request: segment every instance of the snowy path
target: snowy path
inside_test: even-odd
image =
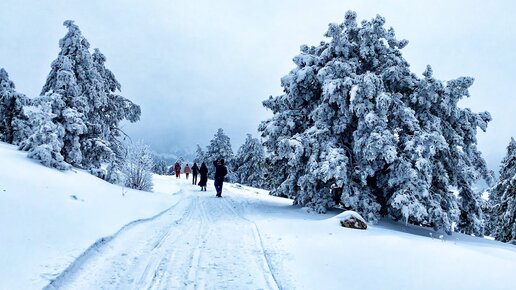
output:
[[[64,273],[50,284],[46,289],[279,289],[268,264],[257,227],[254,223],[242,217],[238,213],[244,210],[245,204],[233,201],[229,198],[216,198],[209,192],[200,192],[195,188],[185,184],[179,194],[181,198],[173,207],[163,214],[150,221],[138,223],[123,230],[110,241],[92,249],[76,262],[70,271]]]

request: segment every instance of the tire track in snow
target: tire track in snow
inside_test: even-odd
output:
[[[169,246],[176,244],[181,237],[187,232],[188,228],[184,227],[174,227],[172,223],[167,231],[163,233],[160,239],[156,243],[149,254],[150,258],[145,267],[145,269],[141,275],[137,287],[139,289],[160,289],[155,287],[155,285],[159,285],[166,273],[164,268],[169,261],[171,257],[175,257],[176,248]],[[194,213],[190,208],[188,208],[185,215],[179,220],[175,222],[176,225],[183,224],[191,220]],[[171,235],[175,233],[175,237]],[[167,248],[163,248],[165,244]]]
[[[237,217],[251,224],[252,226],[254,236],[254,240],[258,247],[261,255],[262,260],[262,264],[263,274],[271,290],[272,289],[282,289],[273,271],[272,263],[271,263],[270,259],[266,253],[261,235],[259,231],[258,227],[255,222],[248,219],[244,217],[235,210],[233,204],[235,203],[230,204],[230,200],[224,197],[225,204]]]
[[[79,256],[62,272],[49,282],[49,284],[42,289],[46,290],[50,290],[57,289],[61,288],[63,283],[65,282],[67,278],[77,272],[81,267],[90,257],[98,252],[109,243],[124,232],[132,228],[141,224],[151,222],[161,217],[175,208],[179,204],[181,203],[182,199],[181,197],[177,202],[165,210],[152,217],[135,220],[125,225],[117,231],[117,232],[110,236],[100,238],[87,249]],[[182,189],[176,193],[179,195],[182,193]]]

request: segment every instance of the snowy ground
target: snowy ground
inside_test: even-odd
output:
[[[27,159],[7,145],[0,144],[0,160],[9,162],[0,175],[0,262],[0,289],[38,289],[48,284],[47,289],[514,289],[514,273],[516,269],[516,247],[492,241],[456,234],[449,236],[426,229],[385,222],[362,231],[342,228],[333,213],[322,215],[309,213],[302,209],[290,206],[290,201],[269,196],[265,191],[234,185],[225,185],[223,198],[216,198],[211,181],[206,193],[183,178],[155,176],[155,190],[166,194],[126,191],[123,197],[121,187],[112,186],[82,172],[63,173],[43,167]],[[148,220],[130,221],[153,216]],[[70,198],[73,193],[78,199]],[[102,237],[110,238],[98,241]]]
[[[102,237],[107,237],[117,232],[121,227],[134,220],[151,217],[175,204],[180,199],[170,194],[179,191],[170,184],[166,190],[160,189],[166,194],[146,193],[127,189],[107,183],[87,173],[80,171],[62,172],[44,167],[35,161],[27,158],[25,152],[17,151],[15,147],[0,142],[0,289],[41,289],[65,269],[90,246]]]

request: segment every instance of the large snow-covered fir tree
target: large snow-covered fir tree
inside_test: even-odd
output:
[[[115,160],[123,154],[121,142],[117,139],[121,134],[119,127],[119,122],[125,119],[134,122],[138,120],[141,112],[139,107],[116,93],[120,90],[120,85],[111,71],[105,68],[104,64],[106,59],[97,48],[92,56],[89,50],[90,45],[87,40],[83,37],[79,28],[73,21],[68,20],[63,23],[68,29],[68,33],[59,42],[61,50],[57,59],[51,64],[51,70],[43,87],[40,98],[50,98],[55,99],[52,106],[53,122],[64,128],[63,145],[61,152],[65,162],[80,167],[89,169],[98,176],[109,179],[109,174],[100,169],[102,163],[108,163],[111,169],[121,162]],[[35,144],[34,148],[42,144]]]
[[[247,137],[244,143],[239,149],[233,160],[233,168],[235,179],[232,181],[250,186],[261,188],[264,186],[265,162],[264,149],[261,143],[257,138],[253,138],[251,134],[247,134]]]
[[[20,93],[15,90],[15,84],[10,80],[7,72],[2,68],[0,68],[0,141],[6,142],[12,144],[18,144],[28,137],[28,130],[26,130],[26,124],[27,118],[23,111],[23,107],[29,104],[29,100],[25,95]]]
[[[222,128],[219,128],[217,132],[214,136],[207,148],[205,153],[204,160],[208,168],[210,178],[214,178],[215,168],[212,162],[219,159],[224,159],[228,172],[227,179],[232,181],[234,177],[232,170],[232,161],[234,156],[233,151],[231,145],[230,139],[224,132]]]
[[[493,212],[494,217],[490,220],[494,220],[493,229],[494,235],[496,239],[504,242],[508,242],[512,240],[516,240],[516,141],[512,137],[507,149],[507,154],[502,162],[500,170],[500,176],[499,180],[493,188],[491,192],[491,198],[495,204]]]
[[[458,223],[460,231],[482,235],[482,219],[478,193],[474,193],[470,186],[479,178],[490,179],[490,173],[476,146],[477,126],[484,131],[491,118],[487,112],[477,114],[457,106],[460,99],[469,96],[468,88],[473,84],[473,78],[463,77],[446,82],[435,80],[429,66],[421,79],[412,73],[406,60],[402,57],[401,50],[409,42],[396,39],[394,30],[384,28],[385,20],[381,15],[358,25],[355,12],[346,12],[344,24],[330,24],[325,36],[330,39],[315,46],[301,45],[301,53],[294,58],[295,68],[280,81],[285,94],[265,100],[263,105],[274,113],[273,117],[261,124],[259,128],[270,156],[271,165],[278,174],[271,177],[272,194],[291,197],[298,204],[311,207],[320,213],[338,203],[359,212],[370,221],[376,221],[383,215],[415,224],[423,224],[451,232],[453,223]],[[459,199],[449,190],[454,187],[459,189]]]

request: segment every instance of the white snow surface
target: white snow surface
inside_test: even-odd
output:
[[[1,174],[0,179],[0,289],[301,289],[513,289],[516,266],[516,246],[458,234],[448,235],[425,228],[384,221],[377,225],[368,225],[366,232],[340,227],[336,211],[323,215],[308,213],[285,199],[269,196],[267,191],[225,183],[222,197],[217,199],[210,180],[207,192],[202,192],[188,180],[167,176],[154,176],[154,193],[139,192],[112,185],[81,171],[62,172],[44,167],[4,143],[0,143]]]
[[[134,220],[151,217],[173,205],[179,199],[171,194],[179,190],[171,184],[168,191],[158,187],[164,194],[148,193],[133,190],[110,184],[85,172],[78,170],[62,172],[42,166],[36,161],[26,157],[26,152],[17,151],[15,147],[0,142],[0,289],[40,289],[62,272],[82,253],[100,238],[112,235],[126,224]]]

